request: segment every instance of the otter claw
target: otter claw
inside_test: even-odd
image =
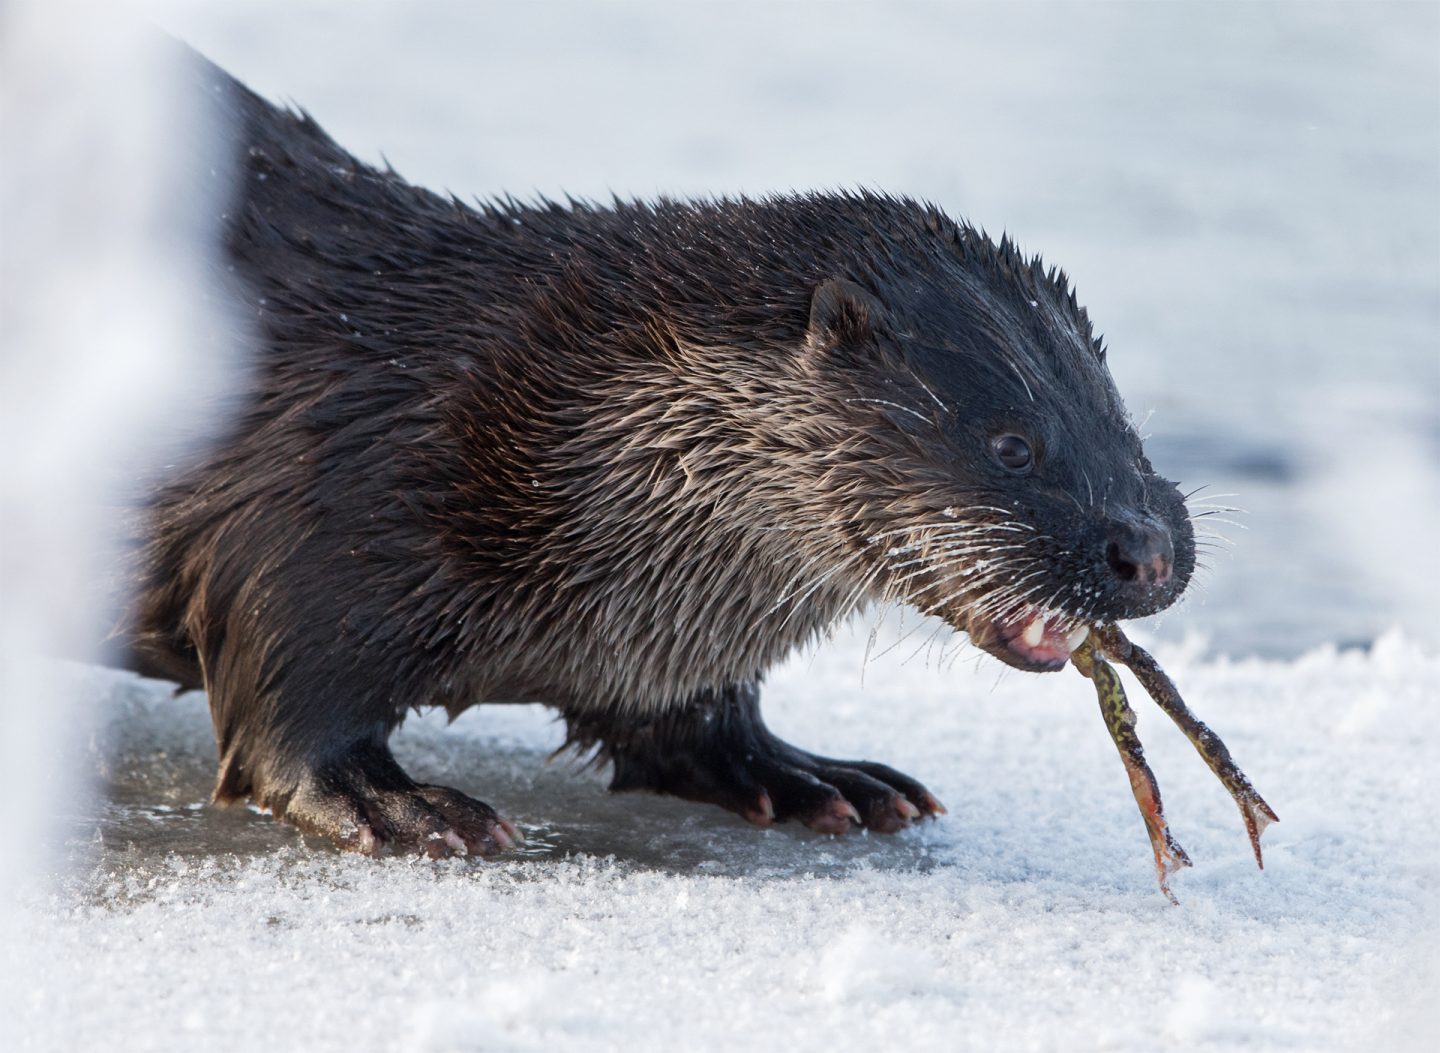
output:
[[[342,838],[340,843],[360,854],[374,858],[378,856],[382,842],[376,836],[372,827],[367,822],[359,825],[351,838],[347,839]]]
[[[767,791],[761,789],[755,803],[752,807],[741,812],[742,817],[753,825],[765,828],[772,826],[775,820],[775,815],[773,803]]]
[[[501,846],[505,849],[509,849],[526,843],[526,839],[521,829],[509,820],[503,817],[497,817],[498,828],[497,832],[497,842],[502,834],[510,843]]]
[[[859,813],[851,803],[843,798],[834,798],[804,822],[811,829],[817,832],[831,834],[843,834],[849,831],[852,826],[859,827],[863,825],[863,821]]]
[[[422,842],[420,847],[423,854],[432,859],[440,859],[452,856],[465,856],[469,854],[468,849],[463,839],[451,828],[428,835]],[[495,834],[497,841],[504,847],[509,847],[502,840],[498,829]]]

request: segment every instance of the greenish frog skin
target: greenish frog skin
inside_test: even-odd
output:
[[[1169,886],[1170,876],[1192,864],[1187,852],[1174,840],[1165,818],[1158,784],[1146,761],[1136,729],[1137,720],[1115,667],[1107,659],[1123,664],[1132,671],[1157,705],[1175,722],[1238,804],[1258,865],[1263,869],[1260,837],[1266,827],[1279,819],[1234,761],[1223,741],[1188,709],[1172,680],[1149,653],[1132,643],[1115,624],[1095,628],[1070,656],[1075,669],[1093,682],[1103,718],[1125,766],[1154,851],[1159,888],[1174,903],[1179,904]]]

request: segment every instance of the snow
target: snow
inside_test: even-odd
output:
[[[1394,632],[1366,651],[1323,648],[1289,662],[1202,657],[1199,643],[1159,649],[1161,660],[1282,817],[1265,835],[1266,871],[1256,871],[1236,808],[1181,735],[1129,684],[1174,831],[1197,864],[1174,879],[1179,908],[1158,893],[1142,823],[1086,682],[1072,672],[1046,677],[1003,673],[971,651],[890,651],[866,667],[862,625],[778,671],[767,688],[772,725],[801,746],[886,760],[928,781],[950,815],[896,836],[823,837],[785,826],[761,832],[716,809],[647,795],[608,795],[601,775],[547,756],[562,738],[547,712],[526,706],[471,710],[449,727],[438,714],[411,719],[396,739],[400,757],[416,775],[457,785],[506,811],[531,835],[522,856],[498,862],[357,859],[302,844],[300,836],[245,808],[218,812],[203,804],[214,764],[203,697],[90,666],[65,669],[98,723],[89,754],[98,790],[66,825],[72,875],[26,907],[31,953],[18,973],[21,1049],[62,1048],[205,1049],[866,1049],[897,1042],[910,1049],[1306,1049],[1399,1048],[1431,1028],[1437,816],[1429,788],[1440,744],[1433,719],[1440,655]]]

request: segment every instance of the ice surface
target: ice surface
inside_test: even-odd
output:
[[[416,776],[455,784],[506,811],[532,835],[522,856],[492,864],[342,857],[245,808],[217,811],[204,804],[214,761],[203,697],[103,669],[68,667],[98,722],[91,753],[97,791],[65,825],[74,876],[23,912],[33,951],[19,974],[24,1048],[285,1049],[923,1049],[1352,1049],[1375,1038],[1418,1041],[1435,978],[1429,950],[1440,826],[1427,785],[1437,765],[1436,697],[1440,656],[1393,633],[1368,652],[1322,649],[1290,663],[1210,659],[1163,646],[1158,656],[1282,816],[1266,835],[1267,871],[1257,872],[1233,803],[1176,729],[1131,685],[1143,736],[1174,826],[1197,864],[1174,880],[1178,909],[1158,893],[1144,830],[1087,683],[1070,671],[1049,678],[1008,672],[966,651],[947,669],[899,647],[872,662],[860,684],[866,641],[862,627],[777,671],[766,696],[775,729],[805,747],[889,761],[927,781],[951,814],[895,837],[826,838],[785,826],[761,832],[716,809],[645,795],[608,795],[599,776],[546,757],[562,737],[546,711],[522,706],[472,710],[448,727],[437,714],[411,720],[397,737],[398,753]]]

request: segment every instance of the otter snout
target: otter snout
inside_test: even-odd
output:
[[[1163,525],[1151,519],[1131,518],[1112,522],[1106,532],[1105,561],[1116,585],[1124,594],[1149,595],[1154,588],[1168,585],[1173,577],[1174,549],[1170,531]]]

